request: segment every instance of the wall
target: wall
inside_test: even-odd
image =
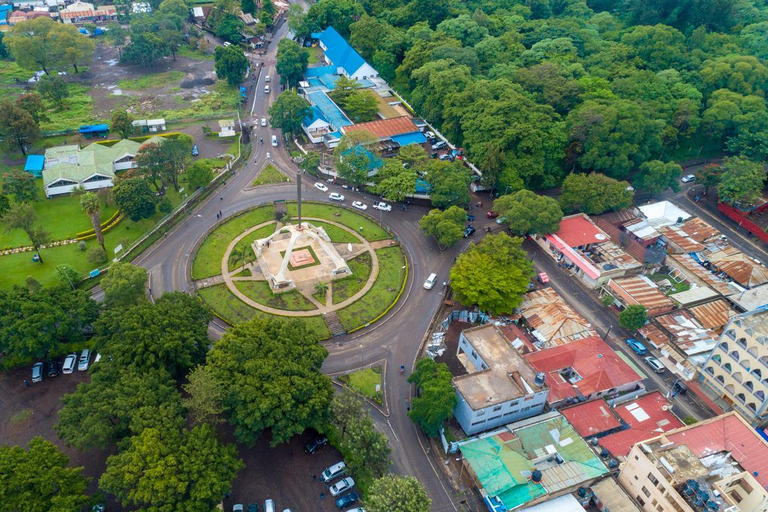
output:
[[[643,511],[652,512],[693,512],[692,510],[667,480],[666,474],[656,468],[655,464],[647,457],[638,444],[632,448],[625,461],[621,465],[618,480],[627,493],[641,505]]]
[[[454,410],[454,415],[467,435],[471,435],[537,415],[542,413],[547,400],[548,389],[537,393],[477,410],[473,410],[460,393],[456,392],[458,402]]]

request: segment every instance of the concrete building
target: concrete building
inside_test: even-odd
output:
[[[60,17],[65,24],[105,23],[117,20],[117,11],[115,5],[102,5],[94,8],[94,4],[85,2],[77,1],[60,10]]]
[[[343,75],[350,79],[359,80],[373,78],[378,76],[378,72],[360,56],[358,52],[332,27],[327,27],[324,31],[312,34],[312,38],[317,40],[324,52],[324,58],[327,64],[336,67],[335,74]]]
[[[655,438],[636,444],[620,467],[618,482],[640,505],[643,511],[654,512],[716,512],[768,512],[768,493],[765,486],[768,482],[768,445],[738,414],[731,412],[696,424],[669,431]]]
[[[731,319],[719,339],[716,347],[704,365],[701,377],[704,386],[712,391],[731,407],[737,411],[753,425],[764,424],[768,418],[768,306],[762,306],[756,310],[738,315]]]
[[[549,390],[543,381],[543,375],[537,376],[535,371],[497,326],[489,324],[462,331],[460,335],[457,356],[469,373],[453,379],[458,401],[453,414],[468,436],[540,414],[545,406]]]

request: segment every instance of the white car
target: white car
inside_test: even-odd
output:
[[[268,83],[271,81],[270,77],[271,76],[267,75],[265,77],[265,82]]]
[[[341,194],[334,192],[329,195],[329,199],[335,201],[343,202],[345,200],[345,196]]]
[[[426,131],[424,134],[427,139],[431,139],[435,138],[435,134],[431,131]]]
[[[336,483],[330,487],[330,491],[331,495],[335,497],[348,490],[354,487],[355,483],[352,477],[346,477]]]
[[[373,204],[373,208],[376,209],[389,212],[392,211],[392,206],[384,202],[376,202]]]
[[[361,507],[356,507],[358,508],[350,509],[346,512],[365,512],[365,509]]]
[[[323,192],[327,192],[328,191],[328,187],[325,185],[321,183],[318,182],[314,184],[315,188]]]
[[[276,135],[272,135],[271,139],[271,143],[273,147],[277,147],[278,145],[278,139]]]
[[[359,201],[354,201],[353,203],[352,201],[352,206],[357,209],[364,211],[367,210],[367,205]]]
[[[232,512],[244,512],[244,505],[242,504],[235,504],[232,509]]]
[[[72,374],[74,370],[77,360],[77,353],[69,354],[65,359],[62,369],[62,374]]]
[[[439,141],[434,144],[430,147],[434,150],[438,150],[443,148],[447,146],[447,143],[444,141]]]
[[[266,127],[267,125],[267,118],[261,118],[260,124],[262,127]]]
[[[81,354],[78,364],[78,371],[87,371],[89,366],[90,360],[90,349],[84,349]]]
[[[684,183],[689,183],[695,181],[696,177],[696,176],[692,174],[689,174],[682,177],[681,180]]]

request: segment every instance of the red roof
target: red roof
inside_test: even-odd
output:
[[[582,437],[587,437],[598,434],[621,427],[621,424],[612,411],[611,408],[604,400],[600,399],[587,402],[561,409],[561,413],[566,417],[568,421]]]
[[[582,339],[533,353],[523,355],[535,369],[547,374],[546,382],[550,389],[548,403],[557,402],[566,398],[578,396],[577,391],[585,396],[641,381],[642,377],[634,370],[609,346],[598,335]],[[573,368],[582,379],[573,384],[563,378],[559,372],[568,367]]]
[[[573,248],[594,243],[603,243],[611,239],[584,214],[577,214],[572,216],[564,217],[560,223],[560,230],[554,234],[564,241],[568,246]]]
[[[630,428],[614,434],[601,438],[600,444],[607,449],[615,456],[626,456],[634,444],[656,437],[665,432],[685,426],[671,411],[671,406],[665,397],[660,392],[656,391],[616,407],[615,411],[619,416]],[[669,410],[665,410],[668,406]]]
[[[404,116],[399,117],[360,123],[345,127],[344,130],[347,134],[357,131],[367,131],[380,138],[383,138],[420,131],[413,122],[410,117]]]

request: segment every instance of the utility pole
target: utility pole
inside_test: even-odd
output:
[[[297,194],[298,206],[297,204],[298,210],[298,230],[300,231],[302,230],[301,211],[301,200],[302,202],[301,191],[302,177],[303,171],[299,170],[297,173]]]

